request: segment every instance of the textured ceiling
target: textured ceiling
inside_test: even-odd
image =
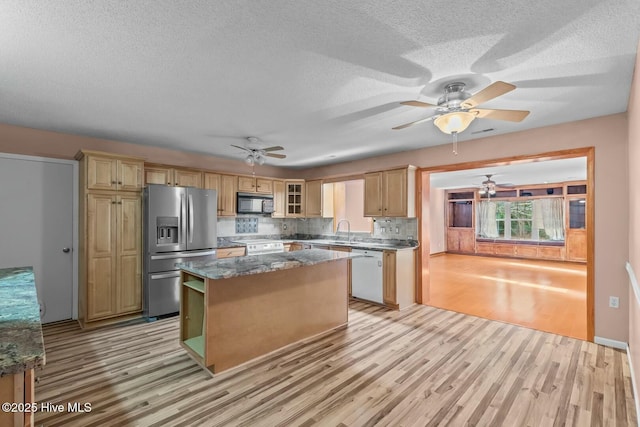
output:
[[[399,151],[450,143],[450,138],[428,122],[395,132],[392,127],[430,115],[430,110],[398,105],[407,99],[435,103],[445,83],[463,80],[473,94],[498,79],[516,84],[516,90],[482,105],[487,108],[531,110],[531,114],[520,124],[478,118],[459,138],[464,140],[626,111],[640,27],[640,3],[636,0],[446,1],[315,0],[229,1],[2,0],[0,8],[0,122],[16,125],[210,154],[228,158],[242,158],[242,152],[229,144],[243,144],[245,136],[258,136],[265,146],[285,146],[286,160],[269,159],[269,164],[298,168],[333,163]],[[473,134],[490,127],[494,131]]]

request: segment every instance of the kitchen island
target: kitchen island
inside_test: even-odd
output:
[[[35,402],[34,391],[34,369],[45,364],[44,347],[37,295],[32,267],[0,268],[0,403],[11,403],[10,411],[0,411],[0,426],[12,426],[33,425],[33,412],[23,410],[24,404],[30,405]]]
[[[181,325],[181,344],[196,361],[212,373],[218,373],[274,351],[290,344],[346,325],[348,320],[348,264],[354,255],[345,252],[311,249],[291,252],[249,256],[217,260],[187,262],[176,265],[181,269],[182,280],[180,313]]]

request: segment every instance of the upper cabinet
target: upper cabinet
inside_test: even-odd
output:
[[[308,218],[313,217],[322,217],[322,196],[323,192],[322,185],[322,180],[312,180],[305,182],[305,209],[306,211],[304,216]]]
[[[190,169],[174,168],[161,165],[152,165],[146,164],[144,170],[145,184],[162,184],[172,186],[190,187],[203,188],[203,173],[198,170]]]
[[[76,155],[77,160],[84,159],[82,175],[87,189],[94,190],[140,191],[143,185],[142,178],[142,174],[144,167],[144,160],[142,159],[83,150]]]
[[[364,216],[383,217],[415,217],[415,167],[411,166],[410,167],[385,171],[369,173],[365,173],[364,196]]]
[[[269,179],[263,178],[258,178],[247,176],[238,176],[238,192],[251,192],[267,194],[273,194],[273,181]]]
[[[236,216],[236,207],[237,177],[232,175],[228,175],[205,172],[204,175],[204,189],[212,189],[217,191],[217,205],[218,216]]]
[[[304,208],[304,194],[305,184],[304,180],[287,180],[285,183],[285,196],[286,200],[285,205],[286,210],[285,215],[287,217],[305,217]]]
[[[272,214],[272,218],[281,218],[285,217],[286,213],[286,200],[285,181],[275,180],[273,182],[274,208],[274,212]]]

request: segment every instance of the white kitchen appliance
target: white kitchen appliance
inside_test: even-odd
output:
[[[359,254],[363,256],[352,258],[352,296],[357,298],[382,304],[383,302],[383,252],[370,250],[353,249],[351,254]]]
[[[277,253],[284,252],[284,243],[280,240],[256,239],[254,240],[238,240],[233,242],[236,243],[241,244],[246,246],[246,255],[259,255],[273,253]]]

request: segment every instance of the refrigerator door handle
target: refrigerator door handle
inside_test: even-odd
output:
[[[193,230],[194,222],[193,201],[193,196],[194,195],[190,194],[188,196],[189,204],[188,208],[189,212],[189,228],[188,232],[189,238],[189,243],[193,243]]]
[[[171,253],[167,254],[153,255],[149,256],[151,260],[159,260],[170,259],[185,258],[205,256],[212,255],[216,254],[216,249],[208,251],[190,252]]]
[[[180,232],[179,239],[178,239],[181,244],[186,240],[185,237],[186,226],[185,224],[187,211],[186,213],[186,205],[185,198],[184,194],[180,194],[180,208],[181,212],[180,219]]]
[[[154,274],[150,275],[150,279],[153,280],[163,279],[180,277],[180,271],[173,273],[174,272],[170,273]]]

